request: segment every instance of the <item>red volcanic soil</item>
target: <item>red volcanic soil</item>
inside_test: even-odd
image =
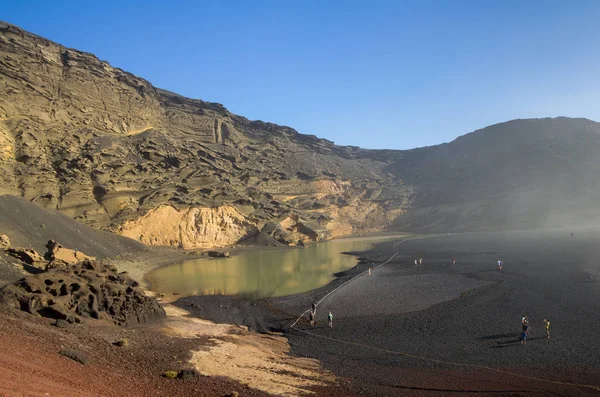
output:
[[[14,312],[1,309],[0,315],[0,396],[116,396],[225,396],[236,390],[240,396],[265,396],[266,394],[220,377],[200,377],[192,380],[168,379],[162,376],[165,371],[186,369],[189,350],[207,342],[197,339],[183,339],[171,337],[157,331],[153,325],[129,329],[107,325],[69,326],[63,329],[52,326],[50,320],[32,316],[23,312]],[[86,354],[90,361],[84,365],[58,354],[62,348],[69,348]],[[127,347],[117,347],[112,342],[125,337],[129,342]]]

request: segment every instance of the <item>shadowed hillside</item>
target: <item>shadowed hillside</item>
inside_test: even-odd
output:
[[[369,150],[341,145],[274,124],[250,120],[233,114],[220,104],[191,99],[152,86],[150,82],[113,67],[90,54],[69,49],[6,23],[0,25],[0,193],[19,195],[43,207],[58,210],[72,218],[98,228],[104,228],[151,245],[168,245],[189,248],[205,248],[232,245],[261,231],[286,244],[391,228],[421,231],[443,231],[538,227],[552,224],[594,222],[597,217],[593,204],[597,195],[599,133],[598,123],[580,119],[518,120],[485,128],[446,144],[407,151]]]
[[[600,210],[595,203],[600,199],[600,124],[586,119],[549,118],[543,119],[516,120],[491,126],[460,137],[451,143],[403,152],[403,158],[393,162],[386,169],[401,178],[405,183],[416,187],[415,205],[408,215],[398,218],[397,227],[422,231],[460,231],[494,229],[512,229],[581,224],[595,224],[600,218]]]

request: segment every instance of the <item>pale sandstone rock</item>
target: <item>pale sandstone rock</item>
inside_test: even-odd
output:
[[[161,206],[150,211],[145,215],[133,221],[127,221],[119,228],[118,233],[124,236],[135,239],[147,245],[163,245],[178,246],[185,249],[194,248],[201,248],[222,247],[231,245],[248,236],[258,232],[256,225],[247,221],[236,209],[230,206],[211,208],[191,208],[179,210],[169,206]]]
[[[46,271],[58,267],[62,267],[76,264],[86,260],[93,261],[97,258],[86,255],[80,251],[66,248],[61,245],[54,240],[50,240],[46,245],[47,251],[44,256],[47,260],[51,261],[46,266]]]
[[[44,258],[35,251],[36,250],[25,248],[8,248],[7,251],[10,255],[21,260],[21,261],[30,265],[36,265],[40,263],[45,262]]]
[[[1,234],[0,235],[0,247],[1,249],[5,249],[10,247],[10,240],[8,236]]]

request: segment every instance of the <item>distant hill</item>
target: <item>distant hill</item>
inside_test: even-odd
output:
[[[494,125],[463,136],[450,143],[408,151],[385,169],[415,188],[415,195],[410,212],[396,220],[396,227],[421,231],[463,231],[489,229],[513,229],[580,224],[596,224],[600,218],[600,208],[596,204],[600,198],[600,124],[586,119],[548,118],[538,119],[516,120]]]
[[[223,105],[189,98],[156,88],[147,81],[97,59],[94,55],[69,49],[6,23],[0,23],[0,193],[19,195],[45,208],[56,209],[72,218],[95,227],[107,229],[150,245],[169,245],[187,248],[205,248],[231,245],[257,234],[267,223],[274,238],[289,243],[392,228],[425,232],[537,227],[556,224],[594,222],[599,218],[594,203],[598,194],[598,123],[582,119],[517,120],[481,129],[447,144],[405,151],[391,150],[370,150],[344,146],[271,123],[250,120],[229,112]]]

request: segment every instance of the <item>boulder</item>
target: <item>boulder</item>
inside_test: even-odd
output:
[[[67,321],[62,319],[57,319],[53,325],[59,328],[63,328],[63,329],[68,327],[70,323]]]
[[[261,230],[261,233],[265,234],[270,236],[277,241],[283,244],[288,245],[293,244],[294,240],[291,234],[287,231],[280,225],[273,222],[267,222]]]
[[[197,370],[193,369],[182,369],[184,370],[180,370],[177,376],[179,379],[186,380],[193,380],[199,378],[201,375]]]
[[[226,258],[230,256],[229,252],[225,251],[208,251],[207,254],[210,257],[221,257]]]
[[[53,240],[49,240],[46,245],[47,251],[44,255],[44,258],[50,262],[46,266],[46,270],[48,270],[59,267],[63,267],[76,264],[84,260],[93,261],[97,258],[86,255],[79,251],[66,248]]]
[[[10,255],[30,265],[33,265],[37,263],[45,262],[44,258],[40,255],[33,249],[21,248],[8,248],[7,251]]]
[[[238,242],[243,245],[260,246],[281,246],[285,245],[274,238],[270,235],[261,231],[254,235],[244,239]]]
[[[3,234],[0,234],[0,249],[8,249],[10,246],[10,241],[9,237]]]
[[[113,342],[113,345],[121,347],[126,347],[129,345],[129,341],[126,339],[124,337]]]
[[[64,356],[70,359],[85,365],[86,364],[90,361],[90,360],[89,356],[85,353],[84,352],[68,348],[65,348],[61,350],[60,349],[59,354]]]

